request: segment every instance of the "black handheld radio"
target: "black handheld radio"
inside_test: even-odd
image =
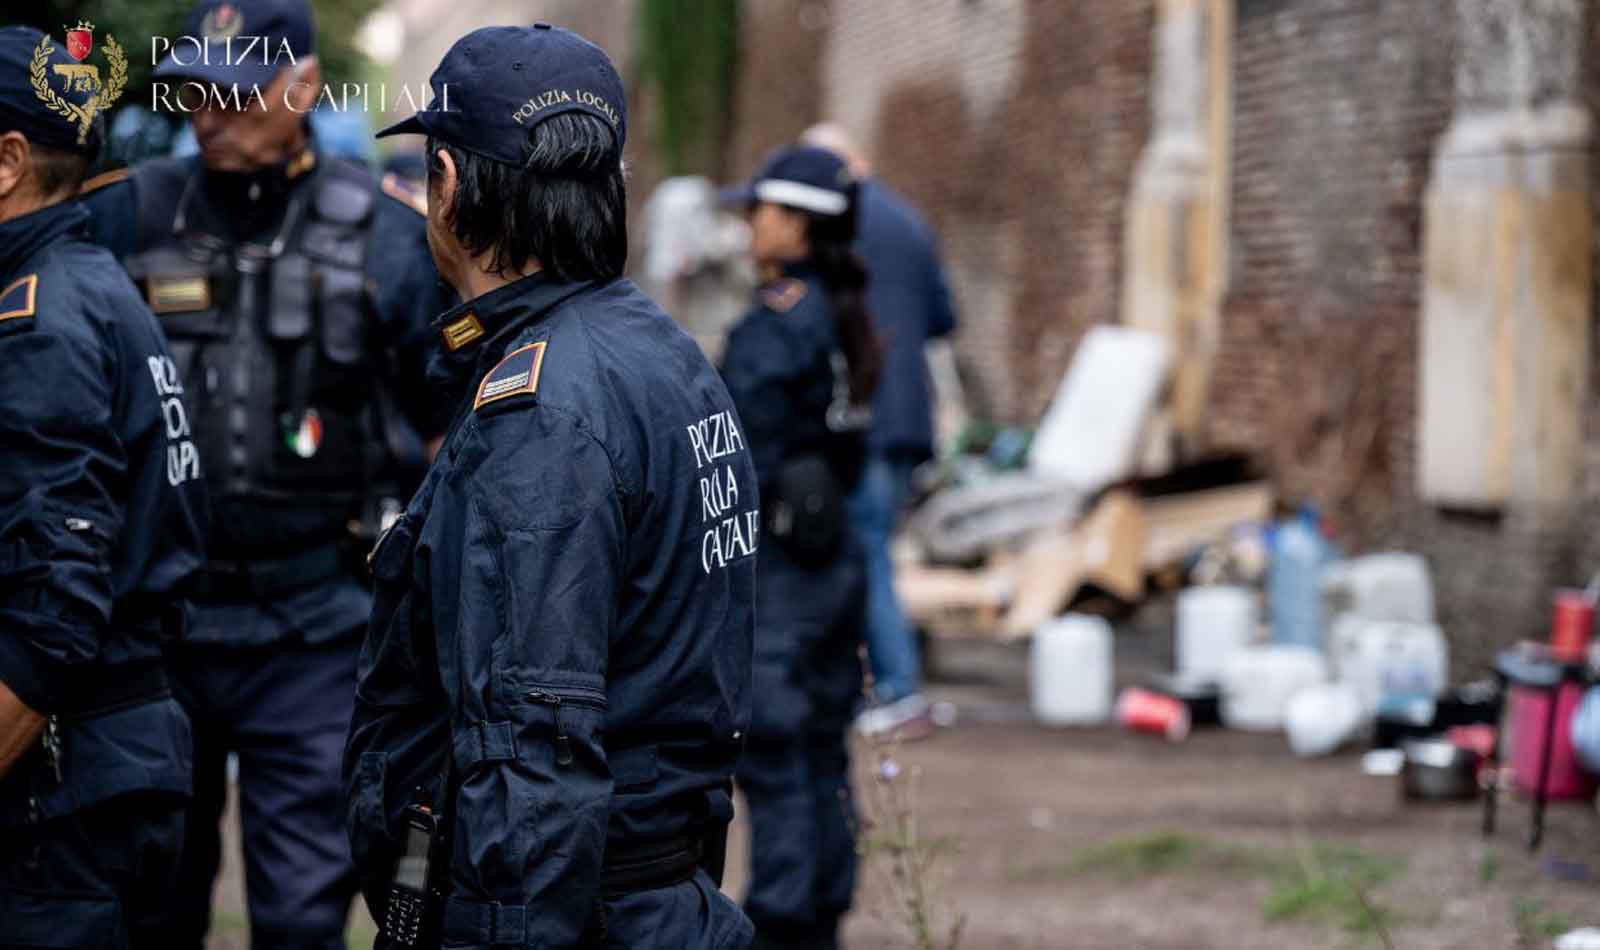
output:
[[[441,872],[448,862],[444,821],[426,805],[414,803],[405,810],[405,845],[390,886],[380,946],[416,950],[427,950],[438,947],[441,937],[439,933],[444,897]]]

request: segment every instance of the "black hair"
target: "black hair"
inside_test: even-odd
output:
[[[47,198],[63,195],[75,195],[83,184],[90,166],[90,156],[74,151],[30,143],[31,161],[37,181],[40,194]]]
[[[591,115],[568,112],[543,121],[528,132],[528,159],[522,167],[505,164],[430,137],[427,143],[429,185],[443,169],[436,153],[441,147],[450,155],[458,173],[454,201],[447,223],[457,239],[474,256],[492,252],[490,268],[498,273],[516,273],[533,260],[545,271],[564,281],[609,280],[621,276],[627,258],[626,195],[623,164],[610,125]]]
[[[806,232],[810,250],[809,261],[830,293],[836,334],[847,364],[851,403],[858,406],[869,405],[875,392],[882,367],[882,349],[865,301],[869,275],[865,264],[853,248],[857,214],[857,185],[851,184],[848,210],[845,214],[828,216],[797,209],[807,220]]]

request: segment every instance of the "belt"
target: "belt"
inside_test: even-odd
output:
[[[344,565],[338,546],[327,544],[288,558],[273,560],[212,560],[208,562],[196,585],[195,598],[202,601],[243,601],[267,599],[302,589],[344,573]]]
[[[92,667],[73,681],[73,694],[78,700],[64,703],[58,714],[65,720],[81,720],[163,698],[172,693],[161,659],[149,659],[126,664]]]
[[[634,846],[609,846],[602,874],[602,889],[607,897],[611,897],[673,886],[693,878],[702,863],[703,849],[700,841],[685,836]]]

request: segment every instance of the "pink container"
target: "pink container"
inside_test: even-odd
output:
[[[1508,725],[1512,741],[1512,765],[1514,786],[1521,793],[1532,796],[1536,789],[1544,746],[1544,735],[1548,714],[1549,692],[1514,686],[1510,691],[1508,710]],[[1581,768],[1574,754],[1571,738],[1571,725],[1574,712],[1584,693],[1583,687],[1575,683],[1565,683],[1559,689],[1554,743],[1551,748],[1546,793],[1548,800],[1592,798],[1596,788],[1596,780]]]

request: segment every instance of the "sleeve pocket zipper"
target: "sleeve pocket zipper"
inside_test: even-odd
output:
[[[602,692],[565,687],[558,689],[551,687],[530,689],[525,695],[528,700],[552,707],[555,723],[556,763],[562,766],[569,766],[574,760],[570,739],[566,731],[562,715],[562,705],[572,705],[599,710],[606,710],[606,700]]]

